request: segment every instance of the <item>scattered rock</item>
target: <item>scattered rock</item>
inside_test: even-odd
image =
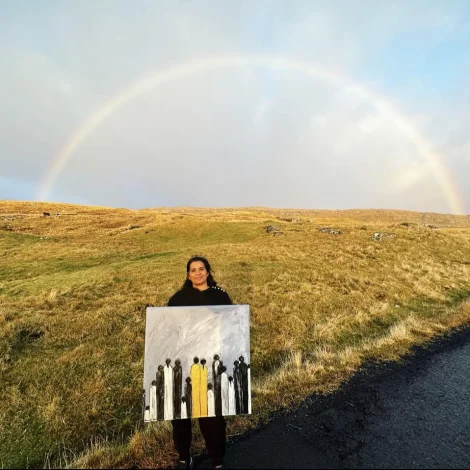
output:
[[[266,226],[264,230],[265,230],[266,233],[270,233],[274,235],[274,236],[283,235],[283,233],[278,226]]]
[[[340,235],[344,233],[344,231],[342,230],[341,230],[328,227],[324,228],[320,228],[319,231],[323,233],[328,233],[334,235]]]
[[[51,215],[50,212],[43,212],[43,216],[46,216],[44,217],[49,216]]]
[[[388,234],[390,233],[375,232],[373,236],[373,240],[378,241],[382,241],[383,239],[390,238],[395,238],[396,236],[396,235],[392,233]]]
[[[439,228],[439,227],[435,225],[427,224],[426,227],[431,229],[438,230]]]
[[[44,336],[45,333],[42,331],[36,331],[30,332],[23,330],[22,330],[20,334],[25,338],[26,338],[31,341],[34,341],[39,339]]]
[[[41,236],[40,238],[41,240],[45,240],[49,238],[46,236]]]
[[[132,225],[128,228],[128,230],[139,229],[137,228],[141,228],[144,226],[138,225]]]
[[[275,226],[270,226],[270,225],[265,227],[265,231],[268,233],[273,232],[278,232],[280,231],[279,227]]]

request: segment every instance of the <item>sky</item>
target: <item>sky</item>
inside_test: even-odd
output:
[[[255,0],[234,2],[178,0],[41,1],[3,0],[0,18],[0,200],[36,200],[131,208],[188,206],[199,207],[235,207],[258,206],[307,209],[379,208],[470,214],[470,2],[464,1],[308,0]]]

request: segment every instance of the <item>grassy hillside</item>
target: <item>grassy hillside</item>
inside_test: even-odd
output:
[[[215,270],[215,277],[237,303],[251,304],[253,417],[229,419],[229,434],[240,433],[266,419],[272,410],[293,406],[310,393],[332,391],[368,358],[398,359],[412,344],[421,343],[435,335],[470,322],[470,217],[382,210],[318,211],[251,209],[154,209],[136,211],[58,204],[0,201],[0,466],[7,467],[74,465],[84,467],[133,467],[170,465],[174,456],[168,423],[139,427],[144,348],[145,304],[163,305],[184,281],[186,260],[196,254],[207,256]],[[268,225],[277,225],[284,235],[274,236],[263,229]],[[339,235],[320,232],[324,226],[344,231]],[[390,235],[374,241],[375,231]],[[194,445],[201,447],[199,436]]]

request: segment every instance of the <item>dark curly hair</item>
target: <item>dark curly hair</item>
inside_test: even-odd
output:
[[[203,263],[207,272],[208,272],[207,283],[209,287],[217,286],[217,283],[213,277],[211,267],[209,262],[206,258],[199,256],[191,257],[187,263],[186,270],[187,274],[189,273],[191,264],[195,262],[199,261]],[[193,286],[191,281],[187,277],[183,285],[183,288],[192,288]]]

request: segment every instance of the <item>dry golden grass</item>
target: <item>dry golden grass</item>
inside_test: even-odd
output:
[[[0,205],[0,395],[0,466],[153,467],[172,465],[174,456],[168,423],[139,428],[146,304],[163,305],[184,280],[186,259],[200,253],[211,259],[218,282],[228,290],[234,302],[251,304],[251,322],[254,416],[229,419],[229,434],[238,434],[268,419],[270,412],[283,407],[293,407],[309,394],[331,392],[370,358],[396,360],[414,345],[470,322],[470,217],[398,211],[361,210],[337,211],[276,210],[263,208],[195,209],[188,208],[131,210],[58,204],[2,201]],[[285,235],[275,237],[264,232],[265,225],[278,225]],[[320,227],[334,227],[345,231],[337,236],[318,232]],[[371,237],[377,231],[396,235],[378,242]],[[202,441],[196,433],[195,446],[202,450]]]

